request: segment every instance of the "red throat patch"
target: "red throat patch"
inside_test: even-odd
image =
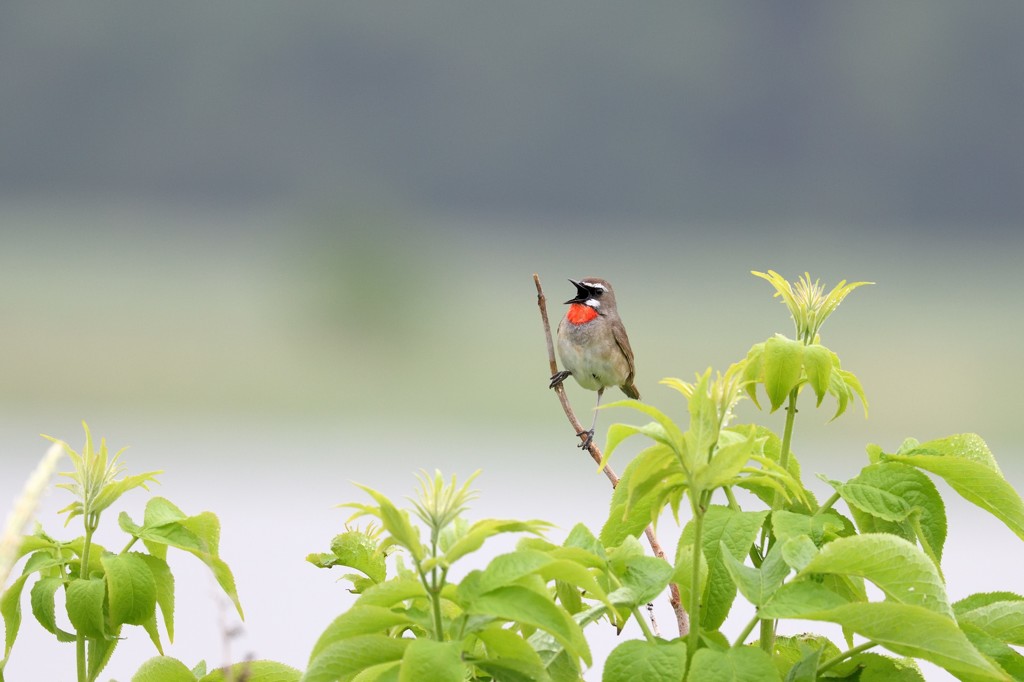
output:
[[[589,322],[598,317],[598,312],[593,308],[584,304],[574,303],[570,305],[566,318],[571,324],[580,325]]]

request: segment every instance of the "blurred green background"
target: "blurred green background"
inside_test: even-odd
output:
[[[0,409],[0,499],[11,499],[44,447],[41,431],[79,444],[82,417],[116,446],[131,443],[130,467],[167,469],[161,494],[223,515],[225,558],[237,569],[243,602],[250,601],[247,639],[235,648],[301,666],[316,634],[344,604],[341,588],[300,562],[306,552],[321,550],[344,518],[329,505],[354,498],[353,477],[398,496],[411,492],[413,470],[438,467],[464,475],[482,466],[480,513],[602,523],[608,490],[578,453],[547,383],[548,367],[531,274],[542,275],[554,322],[573,290],[565,278],[598,275],[613,281],[636,354],[639,387],[646,400],[680,416],[680,401],[656,380],[726,366],[773,332],[791,332],[786,312],[751,269],[878,283],[854,292],[823,330],[823,339],[862,380],[871,404],[868,421],[857,409],[826,427],[831,411],[802,410],[795,446],[807,471],[851,476],[863,463],[863,446],[974,430],[986,437],[1013,482],[1024,483],[1019,440],[1024,234],[1024,7],[1018,2],[793,2],[496,4],[495,2],[196,3],[136,6],[59,3],[9,5],[0,10]],[[995,523],[972,518],[951,535],[965,561],[947,568],[947,579],[976,575],[968,557],[1015,538]],[[220,655],[213,606],[197,605],[195,641],[185,631],[172,653],[188,660]],[[273,561],[244,562],[253,533],[274,536]],[[126,661],[110,673],[125,679],[150,652],[144,634]],[[295,587],[285,608],[266,586],[269,575]],[[313,612],[308,625],[283,638],[275,623]],[[33,655],[15,650],[8,679],[23,679]],[[588,411],[594,395],[569,387],[579,413]],[[55,494],[43,511],[50,526],[63,498]],[[782,422],[743,405],[740,418]],[[633,415],[606,413],[601,424]]]

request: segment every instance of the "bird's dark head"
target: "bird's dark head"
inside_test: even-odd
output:
[[[615,299],[613,289],[608,281],[595,277],[589,277],[578,280],[569,280],[577,289],[576,296],[564,303],[569,304],[581,304],[599,310],[603,308],[615,308]]]

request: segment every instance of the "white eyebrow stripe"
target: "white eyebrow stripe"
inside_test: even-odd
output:
[[[581,282],[587,286],[593,288],[604,290],[607,288],[602,284],[593,282],[586,281]]]

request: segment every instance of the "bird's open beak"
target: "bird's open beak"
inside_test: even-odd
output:
[[[582,303],[592,297],[592,293],[583,283],[570,279],[568,280],[576,287],[577,291],[576,297],[565,302],[565,304]]]

